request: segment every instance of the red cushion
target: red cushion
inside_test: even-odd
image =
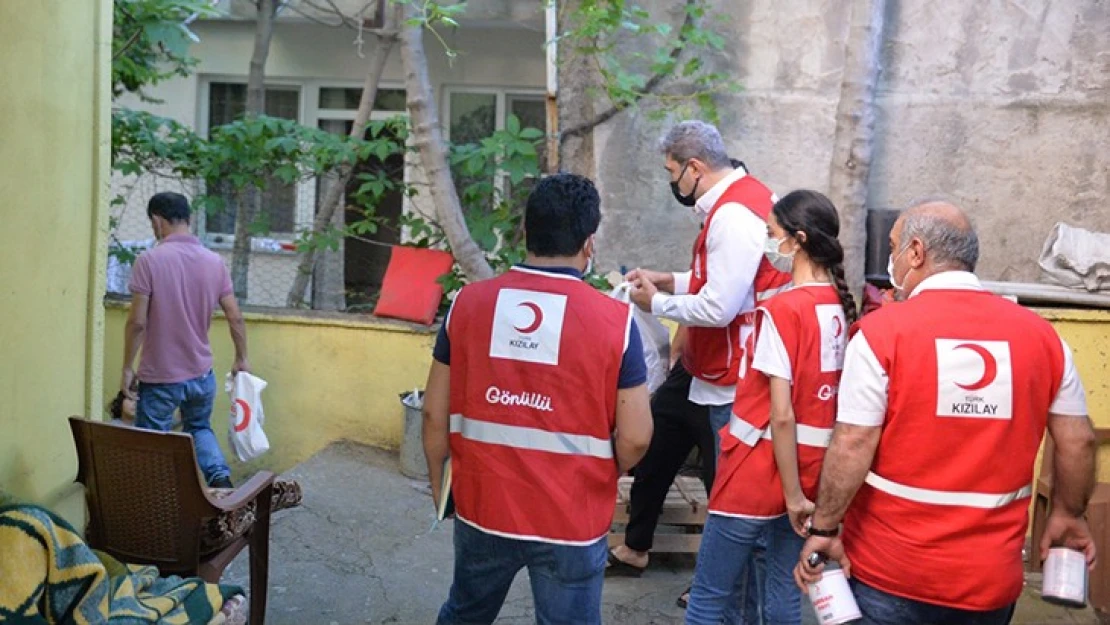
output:
[[[443,296],[443,290],[437,279],[451,271],[454,261],[450,253],[439,250],[401,246],[394,246],[384,278],[379,299],[373,315],[411,321],[429,325],[433,323]]]

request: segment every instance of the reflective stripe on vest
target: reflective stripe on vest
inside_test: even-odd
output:
[[[792,281],[783,285],[755,293],[755,299],[757,303],[761,302],[791,288],[793,285]]]
[[[612,443],[609,439],[602,439],[585,435],[554,432],[534,428],[497,423],[472,419],[460,414],[451,414],[450,419],[450,431],[472,441],[521,449],[571,455],[589,456],[604,459],[614,458]]]
[[[992,509],[1004,507],[1018,500],[1031,497],[1032,487],[1028,485],[1015,491],[1000,494],[934,490],[912,487],[894,482],[869,471],[865,482],[878,490],[897,497],[915,502],[934,505],[970,507],[984,509]]]
[[[760,439],[772,440],[770,428],[762,429],[756,428],[733,413],[730,419],[729,432],[743,443],[753,448]],[[814,447],[827,448],[833,432],[832,428],[822,428],[801,424],[796,424],[796,439],[798,444]]]

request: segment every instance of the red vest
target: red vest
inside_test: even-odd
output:
[[[756,333],[763,332],[772,322],[783,341],[791,365],[792,401],[796,421],[797,453],[801,486],[808,499],[815,501],[822,463],[836,417],[836,399],[847,339],[846,318],[836,289],[828,284],[792,288],[768,300],[759,310]],[[721,448],[717,475],[709,504],[709,511],[719,514],[749,517],[773,517],[786,513],[784,496],[771,440],[769,376],[757,370],[752,370],[739,383],[730,424],[721,430]]]
[[[744,311],[723,328],[689,326],[687,342],[683,352],[683,365],[693,376],[719,386],[734,386],[740,376],[743,353],[741,343],[741,325],[754,323],[750,311]],[[725,204],[740,203],[766,223],[776,198],[768,188],[752,176],[745,175],[728,187],[710,211],[694,245],[689,288],[689,294],[697,294],[708,282],[707,239],[712,222],[718,211]],[[761,258],[753,286],[757,305],[790,284],[791,276],[775,269],[765,258]],[[748,288],[748,285],[735,285],[735,288]]]
[[[852,574],[867,584],[894,595],[966,610],[995,610],[1014,602],[1022,589],[1022,555],[1034,462],[1045,430],[1047,414],[1060,385],[1065,359],[1059,337],[1048,323],[1030,311],[985,291],[926,290],[902,303],[877,310],[860,321],[860,330],[889,378],[888,405],[879,446],[867,480],[856,495],[845,518],[843,539],[852,564]]]
[[[618,474],[611,437],[614,429],[618,379],[631,325],[631,307],[600,293],[577,278],[516,267],[501,276],[466,286],[457,296],[447,324],[451,350],[450,374],[451,452],[455,505],[458,518],[488,533],[513,538],[576,545],[591,544],[608,533],[613,514]]]

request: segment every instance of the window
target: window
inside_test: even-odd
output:
[[[511,114],[517,116],[521,123],[521,127],[546,128],[546,107],[544,95],[536,93],[509,93],[493,91],[472,91],[450,90],[447,99],[448,111],[447,115],[449,140],[455,144],[476,143],[505,127],[506,121]],[[456,184],[460,192],[475,181],[455,171]],[[504,176],[495,181],[498,191],[507,195],[510,190],[508,178]],[[542,142],[537,147],[540,166],[545,162],[546,143]],[[531,187],[531,181],[525,181],[525,187]]]
[[[289,236],[295,231],[297,210],[297,189],[295,184],[285,184],[273,178],[262,191],[262,207],[259,219],[269,232]],[[209,84],[208,105],[208,128],[211,129],[234,121],[246,112],[246,85],[241,83],[213,82]],[[299,116],[299,91],[297,87],[271,86],[266,88],[265,113],[269,116],[296,120]],[[225,206],[220,210],[206,216],[205,227],[206,233],[233,235],[237,208],[236,199],[228,184],[217,183],[214,192],[223,198]]]
[[[361,98],[361,88],[348,88],[324,87],[319,90],[318,108],[322,110],[342,110],[357,111]],[[404,113],[406,109],[406,98],[404,89],[387,89],[379,88],[376,94],[373,110],[376,111]]]

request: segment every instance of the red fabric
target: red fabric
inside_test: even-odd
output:
[[[888,408],[872,470],[877,476],[908,487],[953,493],[1010,494],[1031,484],[1034,462],[1045,430],[1047,414],[1060,385],[1064,364],[1063,346],[1053,328],[1035,313],[987,292],[927,290],[896,306],[885,306],[864,318],[859,325],[878,361],[889,376]],[[867,584],[894,595],[967,610],[995,610],[1016,600],[1022,589],[1022,551],[1027,525],[1028,495],[997,508],[928,504],[890,494],[865,483],[856,495],[845,518],[843,539],[852,564],[852,574]]]
[[[443,289],[437,280],[451,270],[454,260],[450,253],[438,250],[400,246],[395,246],[392,250],[390,261],[383,281],[380,296],[373,315],[405,320],[429,325],[433,323],[443,297]]]
[[[838,292],[831,286],[793,288],[767,301],[757,323],[757,333],[772,321],[783,342],[791,367],[792,402],[796,421],[799,425],[828,429],[833,427],[836,416],[836,392],[840,381],[846,337],[846,323]],[[721,431],[721,454],[718,461],[718,471],[708,508],[714,512],[758,517],[780,515],[787,511],[771,439],[761,439],[752,447],[741,441],[726,428]],[[743,421],[757,429],[769,428],[771,403],[768,375],[751,369],[739,383],[733,418]],[[818,481],[826,449],[798,443],[797,450],[800,483],[807,498],[816,502]]]
[[[587,544],[607,535],[612,519],[618,473],[612,450],[619,373],[631,321],[631,307],[600,293],[578,278],[515,268],[499,277],[469,285],[458,294],[446,325],[451,347],[451,394],[452,432],[450,437],[454,495],[458,517],[492,534],[558,543]],[[478,440],[455,425],[460,418],[475,426],[520,433],[492,441]],[[562,439],[594,440],[593,453],[585,453],[581,442],[563,450],[534,448],[538,440],[551,438],[550,433]]]
[[[878,309],[887,304],[894,302],[893,295],[893,289],[882,290],[871,284],[866,284],[864,288],[863,297],[863,303],[860,316],[863,316]]]
[[[739,380],[743,353],[740,343],[740,329],[744,322],[751,323],[744,315],[740,315],[724,328],[690,327],[686,348],[683,353],[683,364],[693,376],[719,386],[732,386]],[[711,210],[694,244],[689,294],[697,294],[708,282],[707,239],[712,220],[723,204],[740,203],[766,223],[774,203],[775,196],[763,183],[748,174],[729,186]],[[792,281],[790,274],[775,270],[766,258],[762,258],[754,282],[756,306]]]

